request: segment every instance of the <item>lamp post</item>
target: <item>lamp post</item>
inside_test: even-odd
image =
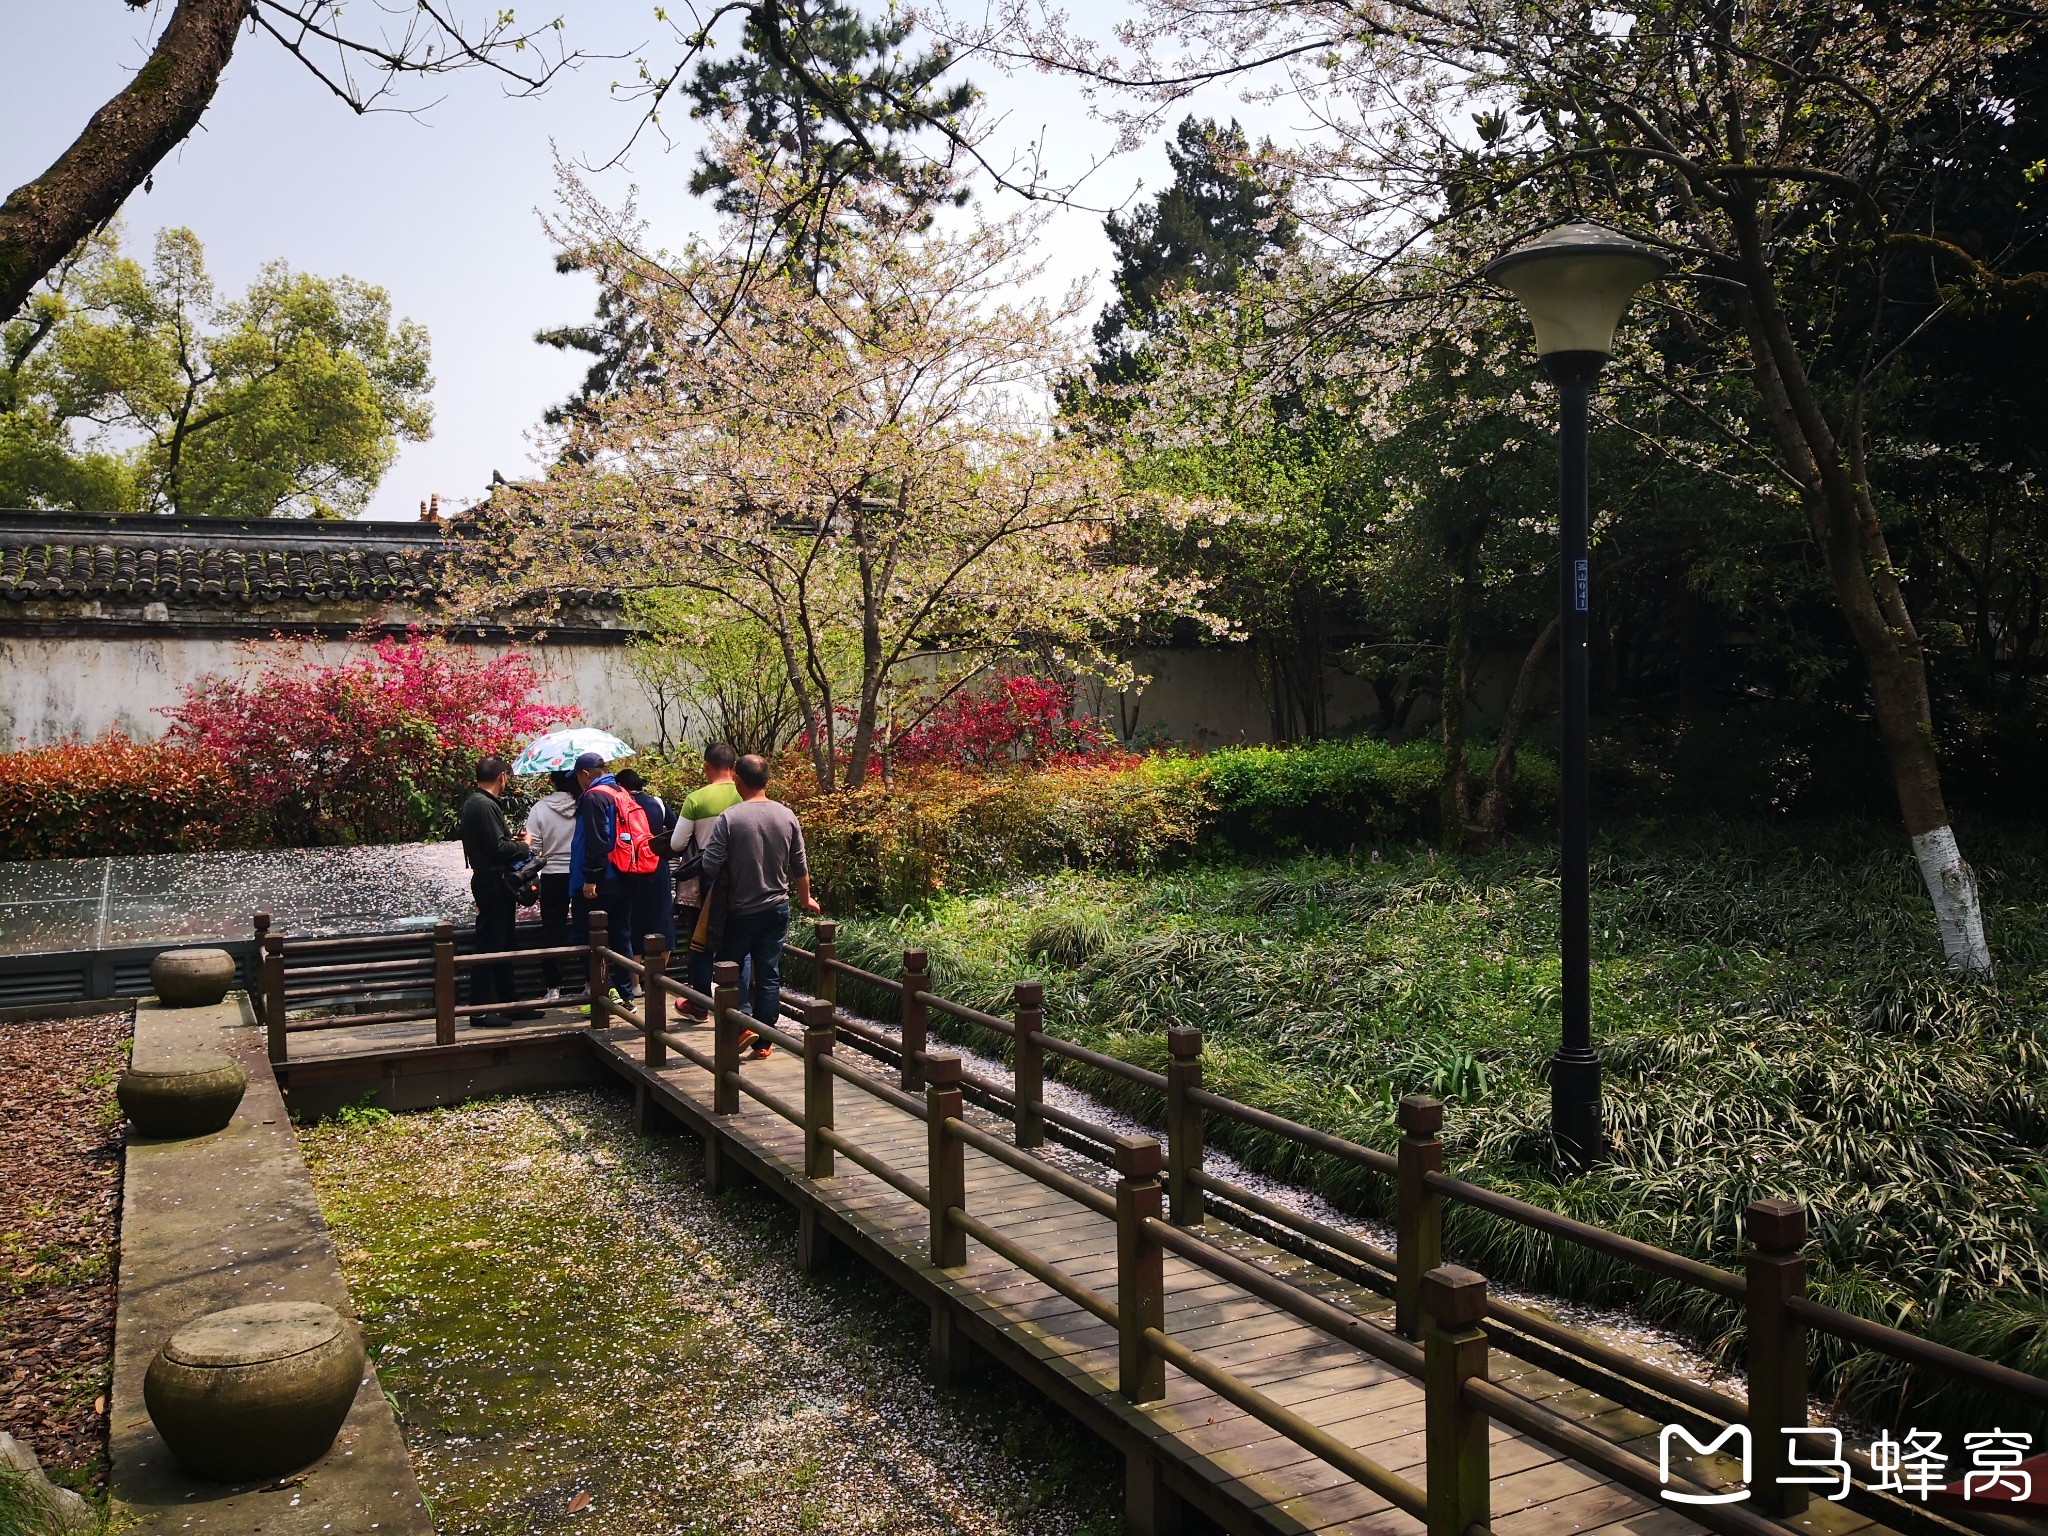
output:
[[[1598,372],[1611,355],[1615,331],[1634,292],[1669,269],[1667,259],[1654,250],[1597,224],[1563,224],[1503,254],[1485,267],[1486,278],[1515,295],[1534,326],[1536,350],[1560,397],[1561,531],[1560,639],[1561,747],[1562,1038],[1552,1061],[1552,1126],[1561,1167],[1582,1173],[1601,1157],[1603,1142],[1599,1057],[1592,1043],[1589,987],[1588,741],[1589,648],[1588,469],[1589,401]]]

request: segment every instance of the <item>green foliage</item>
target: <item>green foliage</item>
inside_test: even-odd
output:
[[[807,796],[800,783],[790,796],[803,817],[813,874],[823,897],[836,905],[891,909],[923,902],[938,893],[981,885],[1031,871],[1062,867],[1150,868],[1192,855],[1205,834],[1210,801],[1199,784],[1138,769],[1059,768],[1033,772],[973,775],[934,771],[894,786],[877,784],[831,796]]]
[[[184,228],[160,231],[150,267],[121,255],[117,231],[93,238],[53,276],[25,313],[0,332],[7,372],[0,386],[0,491],[20,505],[245,517],[360,513],[404,440],[423,440],[431,428],[426,331],[410,322],[394,323],[386,291],[348,278],[324,279],[270,262],[239,301],[217,298],[197,237]]]
[[[1233,849],[1260,855],[1310,848],[1341,849],[1423,833],[1430,825],[1442,750],[1428,740],[1397,745],[1363,740],[1284,748],[1231,748],[1200,755],[1168,754],[1038,770],[974,775],[928,770],[853,792],[818,797],[800,775],[776,792],[790,799],[804,819],[815,880],[824,898],[840,908],[897,909],[948,892],[979,889],[1027,874],[1063,868],[1146,871]],[[1536,802],[1555,795],[1555,769],[1531,751],[1524,754],[1523,790]],[[1047,936],[1048,946],[1068,950],[1086,938]]]
[[[684,771],[695,770],[691,752],[722,740],[741,752],[775,756],[796,739],[802,718],[777,637],[765,626],[743,616],[710,613],[697,594],[680,588],[632,594],[627,606],[640,634],[627,648],[627,662],[656,711],[663,755],[673,749]],[[851,692],[858,674],[858,656],[836,632],[822,649],[837,692]]]
[[[2038,1373],[2048,1356],[2048,1054],[2036,1027],[2048,997],[2048,836],[1972,829],[2001,975],[1996,986],[1950,972],[1928,950],[1916,869],[1894,833],[1865,823],[1787,826],[1754,822],[1651,827],[1598,846],[1594,876],[1594,1013],[1604,1060],[1611,1159],[1595,1176],[1560,1183],[1551,1155],[1547,1071],[1559,1009],[1554,851],[1535,843],[1454,859],[1388,845],[1346,856],[1132,874],[1070,870],[884,917],[841,921],[838,952],[855,966],[895,975],[904,947],[925,947],[940,994],[1002,1012],[1017,978],[1042,978],[1055,1033],[1156,1068],[1170,1024],[1203,1028],[1205,1075],[1216,1091],[1373,1146],[1392,1148],[1394,1100],[1417,1090],[1447,1098],[1450,1164],[1482,1183],[1660,1246],[1739,1269],[1741,1208],[1759,1195],[1796,1196],[1811,1210],[1815,1294],[1842,1307]],[[1635,1306],[1736,1359],[1740,1317],[1718,1303],[1454,1204],[1447,1239],[1455,1256],[1499,1280]],[[1990,1406],[1863,1354],[1820,1344],[1821,1386],[1871,1416],[1975,1425]],[[1311,1184],[1353,1210],[1390,1212],[1393,1192],[1374,1176],[1212,1117],[1209,1134],[1249,1164]],[[1079,1073],[1077,1079],[1143,1117],[1159,1113],[1150,1095]],[[849,998],[886,1014],[884,998]]]
[[[104,1536],[112,1529],[103,1511],[96,1511],[92,1520],[82,1531],[54,1507],[29,1474],[9,1466],[0,1465],[0,1536]]]

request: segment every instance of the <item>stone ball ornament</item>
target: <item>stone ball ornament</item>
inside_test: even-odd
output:
[[[232,1058],[224,1053],[194,1052],[175,1056],[155,1067],[127,1070],[118,1081],[115,1094],[122,1110],[138,1133],[158,1139],[185,1139],[217,1133],[230,1123],[247,1087],[247,1072]]]
[[[162,951],[151,960],[150,979],[157,998],[168,1007],[205,1007],[220,1003],[237,978],[238,968],[234,958],[227,950],[216,948],[186,948]]]
[[[327,1305],[311,1302],[269,1302],[242,1306],[207,1314],[179,1329],[152,1360],[144,1380],[147,1413],[185,1474],[201,1481],[231,1483],[265,1482],[308,1465],[326,1455],[350,1410],[366,1368],[365,1352],[356,1326]]]

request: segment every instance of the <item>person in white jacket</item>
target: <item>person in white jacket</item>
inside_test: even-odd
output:
[[[554,948],[570,943],[571,849],[576,826],[578,801],[576,776],[571,772],[559,770],[550,774],[551,792],[539,800],[530,811],[525,824],[532,851],[544,860],[539,879],[543,947]],[[561,958],[549,956],[541,960],[546,1003],[560,1000],[564,972]]]

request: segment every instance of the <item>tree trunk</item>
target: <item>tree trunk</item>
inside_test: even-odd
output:
[[[1448,852],[1463,848],[1471,829],[1470,777],[1466,757],[1465,717],[1467,705],[1470,632],[1479,541],[1476,536],[1461,539],[1453,552],[1455,562],[1440,699],[1441,727],[1444,753],[1439,795],[1440,845]]]
[[[1946,957],[1954,968],[1986,975],[1992,968],[1973,872],[1961,856],[1949,822],[1935,752],[1923,651],[1866,484],[1825,418],[1776,297],[1754,208],[1739,204],[1732,212],[1746,287],[1742,308],[1758,388],[1787,466],[1800,485],[1817,542],[1822,549],[1843,615],[1866,664],[1875,713],[1909,839],[1933,905]],[[1861,425],[1852,418],[1848,430],[1860,435]]]
[[[41,279],[88,234],[109,220],[156,166],[191,131],[210,102],[248,11],[248,0],[180,0],[148,61],[125,88],[94,115],[82,133],[40,177],[16,189],[0,207],[0,320],[16,314]]]
[[[1477,823],[1487,836],[1498,839],[1505,831],[1516,772],[1516,756],[1532,703],[1535,683],[1542,660],[1556,640],[1560,620],[1553,616],[1529,649],[1519,670],[1502,723],[1488,785],[1478,810]]]

